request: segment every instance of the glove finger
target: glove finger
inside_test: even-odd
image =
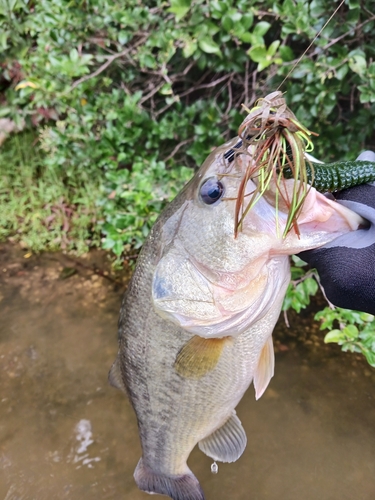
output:
[[[356,158],[356,161],[368,161],[375,162],[375,153],[372,151],[368,150],[363,152]]]
[[[336,194],[336,199],[341,200],[357,202],[358,204],[365,205],[370,207],[375,208],[375,186],[369,184],[365,184],[351,188],[341,191]]]
[[[374,245],[361,249],[346,248],[342,247],[317,249],[305,252],[302,252],[298,255],[318,271],[323,288],[327,297],[334,305],[345,308],[363,311],[371,314],[375,314],[375,243]]]

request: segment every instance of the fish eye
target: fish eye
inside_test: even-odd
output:
[[[200,195],[201,199],[205,204],[210,205],[217,201],[223,196],[224,192],[224,187],[221,181],[214,177],[211,177],[204,181],[200,188]]]

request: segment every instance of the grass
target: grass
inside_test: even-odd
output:
[[[0,240],[9,239],[20,243],[23,247],[36,252],[44,250],[68,250],[83,253],[91,246],[97,246],[100,242],[100,231],[97,223],[98,209],[96,202],[100,195],[98,181],[80,183],[79,172],[68,178],[48,165],[45,159],[45,155],[38,146],[38,139],[33,133],[16,134],[8,139],[0,149]]]

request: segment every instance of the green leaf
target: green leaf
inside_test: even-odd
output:
[[[226,14],[222,17],[221,24],[226,31],[229,32],[230,32],[233,27],[233,22],[230,16]]]
[[[373,62],[369,64],[368,69],[368,73],[370,77],[375,77],[375,62]]]
[[[367,65],[366,58],[361,55],[357,54],[354,54],[349,60],[349,66],[351,70],[355,73],[359,74],[361,76],[363,75],[366,69]]]
[[[116,241],[113,246],[112,249],[112,250],[116,256],[121,256],[121,255],[123,252],[124,246],[124,242],[122,241]]]
[[[248,53],[249,57],[255,62],[259,63],[265,59],[267,55],[267,50],[265,46],[256,46],[258,47],[253,47],[249,49],[247,53]]]
[[[143,53],[145,54],[140,54],[139,59],[139,61],[141,65],[141,67],[155,68],[157,66],[157,62],[155,57],[152,54],[148,53]]]
[[[123,31],[119,31],[117,39],[118,39],[118,41],[121,45],[125,45],[129,40],[129,34],[127,32]]]
[[[307,263],[300,258],[300,257],[296,255],[292,255],[291,259],[293,263],[296,267],[303,267],[307,265]]]
[[[343,330],[343,334],[348,337],[352,339],[356,339],[358,336],[358,332],[359,334],[358,328],[354,325],[347,325]]]
[[[349,9],[353,9],[360,8],[360,4],[359,0],[349,0]]]
[[[186,59],[191,57],[196,51],[198,46],[196,40],[190,39],[186,39],[185,42],[183,50],[183,54]]]
[[[371,366],[375,368],[375,352],[368,350],[366,350],[362,352],[365,356],[367,361]]]
[[[293,60],[294,59],[294,55],[293,51],[289,46],[283,45],[279,47],[279,52],[283,60],[283,61],[288,62]]]
[[[324,340],[325,343],[338,343],[343,338],[341,330],[335,329],[337,330],[332,330],[332,331],[325,335]]]
[[[360,85],[358,88],[360,91],[360,102],[362,103],[375,102],[375,92],[372,92],[369,88],[364,85]]]
[[[8,107],[0,107],[0,117],[4,117],[10,115],[10,114],[12,110],[12,108]]]
[[[267,57],[258,63],[257,71],[262,71],[268,67],[273,63],[272,59]]]
[[[335,75],[338,80],[343,80],[347,74],[349,70],[349,66],[346,64],[345,64],[335,70]]]
[[[167,83],[163,85],[163,87],[159,90],[160,94],[165,95],[172,95],[173,93],[172,87],[171,84]]]
[[[215,16],[220,16],[226,11],[228,7],[226,4],[226,3],[221,0],[211,0],[210,2],[210,6],[211,12],[215,12]]]
[[[271,26],[271,24],[265,21],[259,21],[255,26],[253,32],[256,36],[264,36],[270,28]]]
[[[199,48],[204,52],[208,54],[214,54],[221,55],[220,47],[211,39],[207,37],[203,38],[198,41]]]
[[[244,13],[241,18],[241,23],[244,29],[247,30],[252,26],[254,20],[254,16],[252,12],[246,12],[248,13]]]
[[[235,9],[230,9],[232,10],[228,11],[226,15],[230,17],[234,24],[238,23],[240,22],[242,18],[242,14]]]
[[[10,31],[5,31],[4,29],[1,33],[0,31],[0,48],[5,51],[8,47],[7,41],[11,34]]]
[[[190,0],[171,0],[171,6],[167,11],[172,13],[175,14],[176,20],[179,21],[188,13],[191,7],[191,3]]]
[[[318,289],[318,284],[315,279],[311,278],[307,278],[304,282],[306,289],[307,293],[310,295],[315,295]]]
[[[375,316],[371,314],[363,312],[361,312],[360,315],[360,319],[365,322],[369,323],[374,321],[375,320]],[[375,336],[375,332],[374,330],[374,334]]]
[[[79,59],[79,55],[77,49],[72,49],[70,52],[70,60],[73,62],[77,62]]]
[[[280,44],[280,42],[279,40],[275,40],[275,41],[271,43],[272,44],[268,47],[267,54],[269,56],[274,56]]]
[[[9,11],[13,11],[18,1],[19,0],[7,0],[6,3],[7,8]]]
[[[248,32],[244,32],[240,34],[239,33],[238,37],[240,40],[246,43],[247,43],[251,44],[254,38],[253,34],[252,34]]]

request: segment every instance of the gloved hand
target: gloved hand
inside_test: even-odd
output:
[[[375,315],[375,183],[351,188],[338,193],[336,197],[337,201],[360,215],[370,223],[369,227],[351,232],[333,241],[324,247],[299,253],[299,257],[317,269],[327,298],[336,306],[367,312]],[[375,161],[375,153],[367,151],[358,156],[357,160]]]

